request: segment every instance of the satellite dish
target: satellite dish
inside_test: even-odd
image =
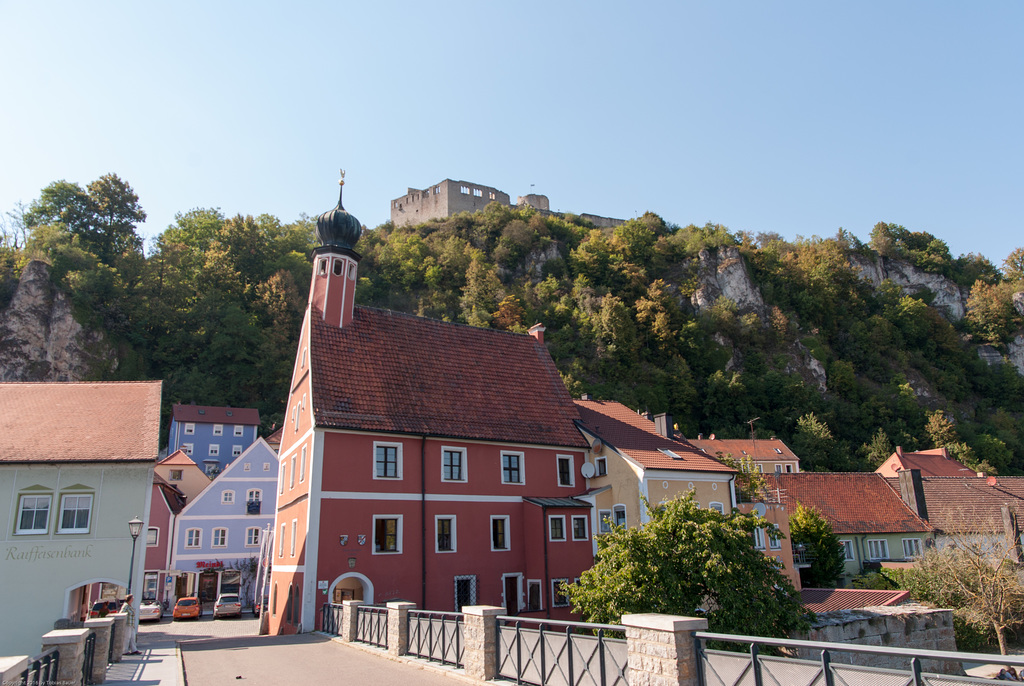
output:
[[[591,445],[591,451],[595,454],[601,454],[604,448],[603,442],[599,439],[595,439]]]
[[[766,515],[767,507],[762,503],[756,503],[753,509],[759,516],[763,517]]]
[[[581,472],[584,478],[591,478],[595,475],[596,471],[594,464],[589,462],[585,462],[581,467]]]

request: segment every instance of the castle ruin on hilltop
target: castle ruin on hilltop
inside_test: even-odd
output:
[[[408,188],[407,194],[393,200],[390,215],[391,221],[396,227],[419,224],[434,219],[442,219],[460,212],[480,212],[493,201],[512,206],[509,194],[494,188],[470,182],[446,179],[425,189]],[[548,196],[537,194],[530,194],[517,197],[516,207],[530,207],[543,214],[561,216],[561,213],[551,212]],[[600,228],[610,228],[622,224],[624,220],[583,213],[578,215]]]

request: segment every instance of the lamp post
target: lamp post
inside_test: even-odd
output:
[[[144,522],[136,517],[128,522],[129,532],[132,539],[132,550],[127,590],[127,594],[131,594],[132,590],[132,585],[134,570],[134,561],[137,537],[138,539]]]

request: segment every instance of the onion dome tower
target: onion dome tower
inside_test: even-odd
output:
[[[361,257],[354,249],[362,233],[362,227],[357,218],[344,209],[342,199],[345,173],[342,169],[338,205],[333,209],[320,215],[317,220],[316,237],[321,244],[313,250],[314,266],[310,294],[311,314],[319,313],[325,322],[334,326],[342,327],[352,321],[358,265]]]

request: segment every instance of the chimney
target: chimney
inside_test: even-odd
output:
[[[588,401],[593,400],[593,398],[591,394],[587,393],[583,393],[580,398],[580,399],[584,401]]]
[[[537,323],[531,327],[527,332],[543,345],[544,342],[544,333],[546,329],[541,323]]]
[[[902,457],[903,454],[902,447],[897,445],[895,453],[898,457]]]
[[[697,440],[703,440],[704,438],[703,434],[701,433],[700,432],[697,436]]]
[[[1008,505],[1004,504],[1001,507],[1001,512],[1006,544],[1008,545],[1009,551],[1009,559],[1015,563],[1020,563],[1022,558],[1021,551],[1020,533],[1015,512],[1011,511]]]
[[[913,512],[926,521],[928,517],[921,476],[921,472],[918,468],[917,469],[901,470],[898,474],[901,498]]]
[[[667,438],[672,439],[674,438],[674,428],[672,420],[672,415],[668,413],[660,413],[654,416],[655,427],[658,433]]]

